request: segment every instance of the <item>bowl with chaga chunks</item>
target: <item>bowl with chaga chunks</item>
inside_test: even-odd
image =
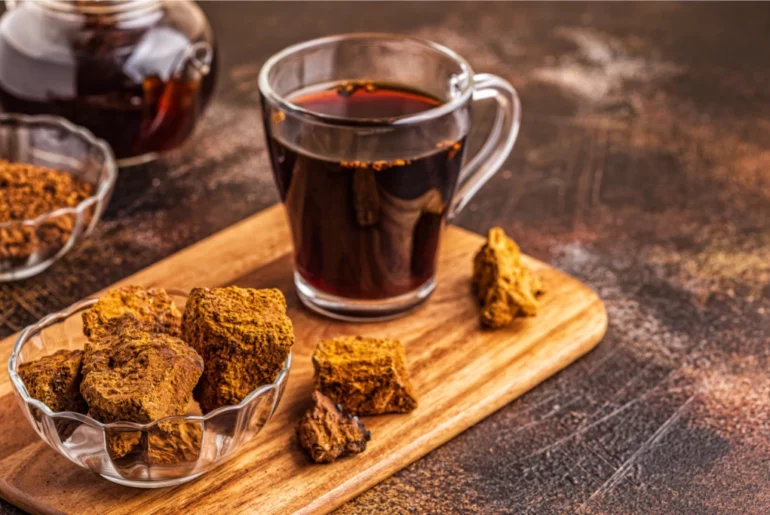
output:
[[[99,298],[84,300],[60,312],[48,316],[21,331],[9,361],[9,374],[22,410],[39,436],[61,455],[111,481],[132,487],[153,488],[177,485],[199,477],[235,453],[258,434],[275,412],[286,385],[291,364],[294,335],[283,294],[277,289],[221,288],[195,288],[189,292],[132,286],[124,286],[104,292]]]

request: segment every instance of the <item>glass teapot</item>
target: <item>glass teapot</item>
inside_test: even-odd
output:
[[[0,101],[5,111],[35,114],[56,114],[88,128],[111,145],[121,165],[138,164],[178,145],[190,134],[212,94],[215,81],[216,49],[212,30],[203,13],[195,3],[185,0],[33,0],[7,1],[7,11],[0,20]]]

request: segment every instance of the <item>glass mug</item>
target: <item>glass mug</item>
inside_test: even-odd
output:
[[[382,320],[402,315],[426,300],[435,289],[437,255],[442,228],[501,167],[513,147],[520,126],[521,108],[516,91],[505,79],[489,74],[474,74],[468,63],[453,51],[435,43],[402,35],[353,34],[322,38],[291,46],[268,59],[259,75],[265,133],[275,180],[288,216],[294,246],[295,286],[304,305],[325,315],[344,320]],[[499,108],[487,140],[475,156],[463,165],[467,137],[471,128],[471,103],[485,99],[496,99]]]

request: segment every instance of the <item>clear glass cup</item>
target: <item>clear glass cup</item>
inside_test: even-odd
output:
[[[466,60],[442,45],[401,35],[375,34],[353,34],[321,38],[289,47],[270,58],[262,68],[259,79],[264,127],[276,182],[287,212],[294,243],[295,285],[303,304],[324,315],[347,320],[379,320],[401,316],[427,299],[435,288],[437,252],[443,227],[501,167],[513,147],[520,126],[521,108],[516,91],[505,79],[489,74],[475,74]],[[437,101],[434,106],[409,115],[386,118],[356,118],[329,114],[293,102],[297,98],[349,85],[374,88],[387,85],[423,94]],[[471,126],[471,104],[488,98],[497,101],[497,113],[486,141],[475,156],[466,160],[465,145]]]

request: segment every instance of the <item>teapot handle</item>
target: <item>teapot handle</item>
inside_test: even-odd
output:
[[[165,83],[158,82],[157,89],[151,88],[145,88],[145,94],[151,94],[159,107],[153,118],[144,121],[141,128],[142,138],[148,140],[165,133],[177,126],[187,124],[192,125],[199,111],[197,100],[202,79],[211,72],[211,66],[214,56],[213,46],[204,40],[188,46],[179,56],[177,61],[172,68],[172,74],[169,81]]]
[[[199,80],[210,73],[211,69],[211,65],[214,55],[214,51],[210,43],[204,41],[200,41],[190,45],[182,52],[173,68],[172,77],[177,80],[185,82],[190,82]]]

